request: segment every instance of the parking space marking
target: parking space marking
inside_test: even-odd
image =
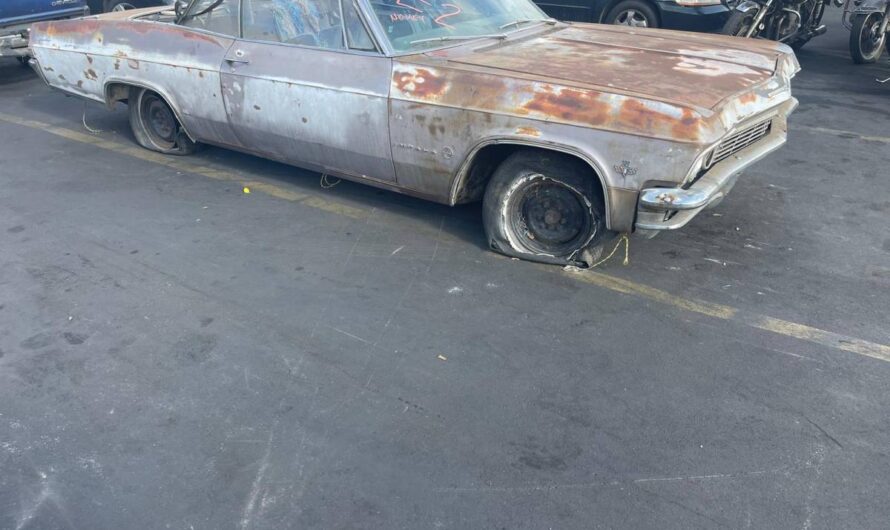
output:
[[[791,130],[800,130],[810,132],[829,134],[840,137],[845,138],[890,144],[890,137],[862,135],[862,134],[850,131],[814,126],[802,125],[793,125]]]
[[[154,152],[140,147],[123,144],[96,136],[34,120],[23,118],[5,113],[0,113],[0,120],[10,123],[44,131],[70,140],[95,146],[100,148],[169,167],[176,170],[201,175],[212,179],[238,183],[276,198],[299,203],[321,210],[355,219],[366,219],[370,211],[348,205],[335,201],[331,201],[315,195],[285,189],[270,183],[245,179],[243,175],[227,170],[193,162],[183,158]]]
[[[666,291],[628,280],[598,272],[588,270],[568,273],[572,278],[616,292],[631,295],[685,311],[696,313],[785,336],[883,361],[890,362],[890,346],[870,342],[809,326],[749,312],[730,306],[676,296]],[[235,172],[195,163],[178,157],[163,155],[138,147],[125,145],[96,136],[38,121],[0,113],[0,121],[11,123],[47,132],[70,140],[93,145],[100,148],[187,172],[222,181],[237,182],[252,189],[274,197],[355,219],[367,219],[369,211],[306,193],[286,189],[270,183],[245,179]],[[813,127],[805,127],[818,132],[842,133],[868,140],[890,142],[887,138],[867,137],[853,133]]]
[[[636,296],[687,311],[701,314],[719,319],[738,323],[754,328],[824,346],[857,354],[890,363],[890,346],[871,342],[797,323],[749,312],[726,305],[679,297],[665,291],[624,279],[589,270],[580,270],[567,273],[584,282],[615,291]]]

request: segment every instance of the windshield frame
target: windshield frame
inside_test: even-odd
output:
[[[360,8],[360,14],[364,19],[374,38],[387,57],[401,57],[427,53],[439,50],[461,46],[476,42],[487,40],[498,42],[505,39],[496,40],[489,35],[481,35],[474,37],[469,36],[465,39],[450,41],[442,41],[442,44],[413,50],[395,50],[378,18],[369,0],[355,0]],[[514,34],[528,31],[534,28],[538,28],[542,25],[552,26],[562,24],[548,15],[536,4],[531,0],[525,0],[542,15],[541,21],[511,27],[499,32],[505,34],[508,40]]]
[[[439,45],[422,48],[415,50],[395,50],[371,5],[370,0],[344,0],[344,3],[355,3],[358,8],[358,13],[378,49],[377,56],[398,57],[414,55],[432,52],[439,50],[461,46],[484,40],[490,40],[499,41],[489,35],[469,36],[465,39],[450,41],[445,40]],[[516,25],[499,32],[506,35],[508,40],[514,34],[540,29],[541,25],[558,27],[564,23],[551,18],[535,3],[531,0],[525,0],[543,16],[540,21]],[[178,25],[188,17],[195,6],[201,0],[188,0],[187,4],[182,11],[182,17],[174,22]],[[243,0],[237,0],[239,16],[239,36],[234,38],[243,39],[240,34],[242,30],[240,18]]]

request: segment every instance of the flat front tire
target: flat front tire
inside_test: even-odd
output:
[[[175,113],[168,103],[157,93],[145,88],[133,87],[129,91],[128,104],[129,118],[132,131],[137,141],[142,147],[165,154],[182,155],[187,155],[196,151],[200,145],[187,136]]]
[[[579,265],[589,264],[602,253],[602,244],[610,237],[605,224],[605,209],[599,182],[585,163],[562,154],[533,151],[520,151],[510,156],[497,168],[486,189],[483,205],[483,220],[489,246],[495,251],[529,260],[551,263]]]

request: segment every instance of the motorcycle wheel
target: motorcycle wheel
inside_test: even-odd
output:
[[[878,12],[863,14],[857,14],[853,16],[850,38],[850,53],[854,63],[861,64],[874,63],[879,59],[883,52],[886,42],[886,33],[879,32],[883,19],[883,14]]]
[[[724,25],[721,33],[725,35],[744,37],[751,27],[756,16],[756,12],[751,12],[733,11],[726,23]],[[755,31],[751,36],[756,37],[759,31]]]

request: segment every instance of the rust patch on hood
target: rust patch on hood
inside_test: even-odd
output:
[[[578,90],[570,88],[561,88],[555,89],[549,85],[545,85],[521,108],[527,113],[535,113],[547,118],[553,117],[572,122],[580,122],[592,125],[602,125],[608,121],[612,106],[600,100],[598,92]]]
[[[682,117],[674,122],[671,130],[674,136],[679,139],[693,140],[698,138],[700,134],[701,122],[693,111],[689,109],[683,109],[683,113]]]
[[[393,75],[393,84],[400,92],[411,95],[420,99],[435,99],[441,96],[445,90],[447,83],[445,79],[435,74],[430,70],[425,68],[416,68],[416,69],[404,71],[396,71]]]

